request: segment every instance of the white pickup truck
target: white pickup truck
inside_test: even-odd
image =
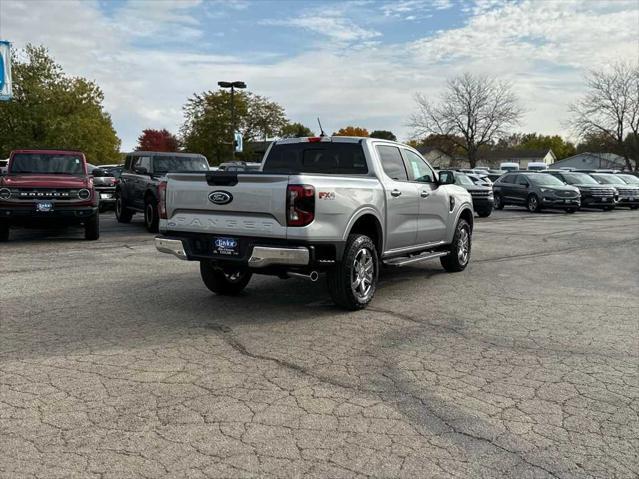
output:
[[[158,250],[185,260],[199,261],[202,279],[210,290],[219,294],[236,294],[243,290],[254,273],[273,275],[283,278],[300,277],[316,281],[321,273],[326,273],[330,293],[336,304],[349,309],[363,309],[373,298],[381,265],[400,266],[437,258],[447,271],[462,271],[470,259],[473,224],[472,198],[466,190],[454,185],[454,177],[449,172],[438,175],[416,150],[400,143],[370,138],[340,137],[315,137],[279,140],[271,144],[258,172],[171,173],[160,187],[160,235],[154,240]]]

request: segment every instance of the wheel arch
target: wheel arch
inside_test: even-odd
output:
[[[355,213],[348,222],[343,238],[345,242],[349,235],[355,233],[367,234],[374,243],[379,256],[383,253],[384,240],[382,222],[376,210],[369,207],[365,207]]]

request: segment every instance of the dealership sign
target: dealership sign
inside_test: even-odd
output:
[[[11,60],[10,43],[6,41],[0,41],[0,101],[5,100],[10,100],[12,96]]]

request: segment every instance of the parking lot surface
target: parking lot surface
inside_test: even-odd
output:
[[[476,221],[472,261],[466,272],[448,275],[436,262],[384,272],[371,308],[347,313],[332,306],[322,280],[317,283],[256,276],[239,298],[216,297],[202,285],[197,264],[157,253],[139,218],[130,225],[118,225],[110,212],[102,216],[102,238],[96,242],[83,242],[80,231],[57,232],[44,238],[34,231],[16,231],[9,243],[0,245],[0,474],[4,477],[391,477],[636,478],[639,473],[639,213],[630,211],[531,214],[519,209],[510,209]]]

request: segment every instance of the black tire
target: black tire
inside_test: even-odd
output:
[[[468,264],[470,260],[472,245],[472,232],[469,224],[465,220],[460,219],[456,227],[455,233],[450,248],[450,253],[440,258],[441,265],[447,272],[459,272],[464,270]]]
[[[483,210],[478,210],[477,212],[478,216],[484,218],[490,216],[492,212],[492,209],[487,209]]]
[[[247,286],[253,274],[248,270],[226,271],[209,261],[200,261],[200,270],[202,279],[207,288],[214,293],[222,295],[238,295]]]
[[[159,215],[157,202],[151,197],[145,201],[144,217],[145,225],[147,230],[152,233],[157,233],[159,230]]]
[[[631,211],[632,210],[635,210],[639,208],[639,206],[637,205],[634,205],[630,206]]]
[[[359,234],[351,234],[348,238],[342,259],[336,266],[327,273],[327,282],[330,295],[334,302],[339,306],[349,310],[360,310],[366,307],[371,301],[375,293],[379,271],[379,260],[374,242],[367,236]]]
[[[8,223],[4,222],[0,222],[0,242],[5,242],[9,240],[10,232],[10,227]]]
[[[500,194],[495,194],[494,197],[494,209],[501,210],[503,210],[505,205],[503,200]]]
[[[566,211],[566,213],[572,214],[576,212],[577,210],[577,208],[568,208],[564,211]]]
[[[607,206],[602,209],[605,211],[610,211],[614,210],[615,206]]]
[[[84,223],[85,236],[85,240],[93,241],[94,240],[98,240],[100,235],[99,218],[99,212],[95,214]]]
[[[107,211],[107,206],[104,204],[99,204],[99,213],[103,213]]]
[[[124,204],[124,202],[120,194],[117,194],[116,199],[115,208],[115,212],[116,218],[119,223],[130,223],[134,212],[128,209]]]
[[[537,213],[541,211],[541,203],[539,199],[536,194],[532,194],[528,196],[526,204],[527,208],[530,212]]]

